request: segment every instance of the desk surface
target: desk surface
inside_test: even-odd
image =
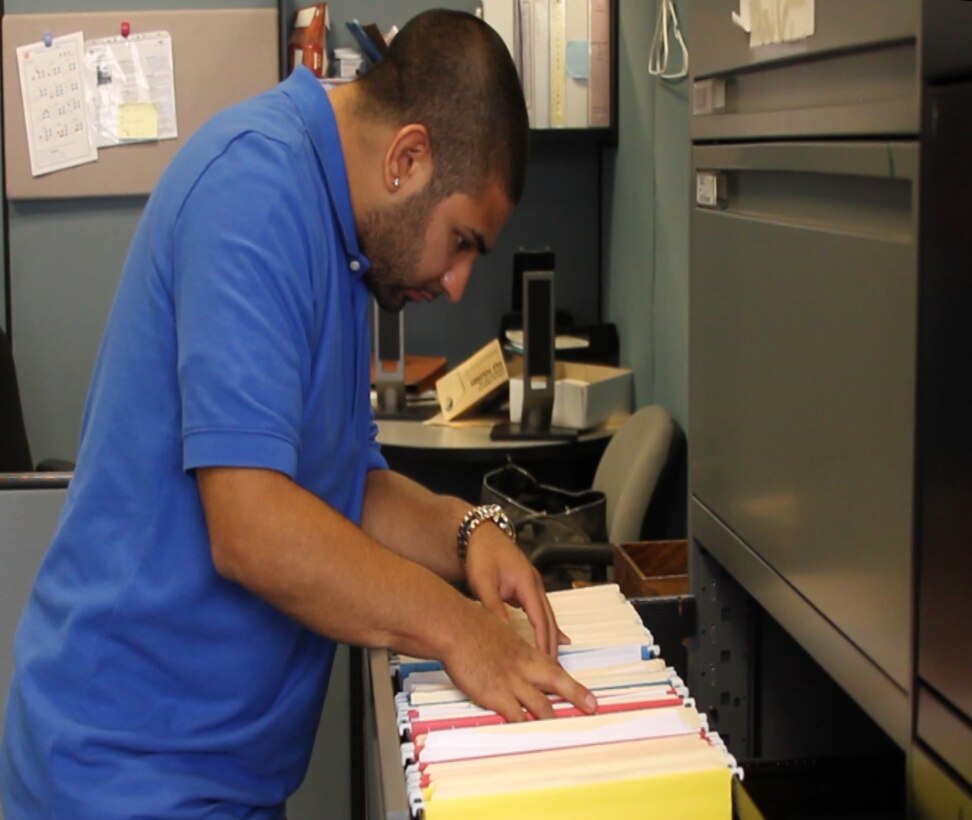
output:
[[[572,445],[588,442],[603,442],[617,430],[622,420],[610,421],[605,424],[581,433],[576,441],[566,441],[554,439],[537,439],[506,441],[494,441],[490,439],[490,426],[453,427],[441,425],[431,425],[416,421],[391,419],[378,420],[378,441],[383,447],[467,451],[496,451],[542,449]]]
[[[472,503],[479,503],[483,473],[506,462],[508,458],[531,471],[538,479],[567,488],[580,489],[590,487],[597,464],[609,440],[623,419],[582,433],[576,441],[543,440],[492,441],[489,426],[459,428],[424,424],[419,421],[382,419],[378,422],[378,439],[390,468],[410,477],[435,492],[459,496]]]

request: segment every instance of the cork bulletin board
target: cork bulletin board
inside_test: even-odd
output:
[[[142,195],[150,193],[164,168],[188,137],[215,112],[273,86],[279,79],[279,33],[277,8],[257,8],[5,15],[3,19],[3,131],[7,197],[12,200],[104,196]],[[132,32],[166,31],[171,34],[178,138],[127,144],[100,150],[98,161],[35,177],[31,173],[16,48],[43,40],[46,31],[55,37],[81,31],[87,40],[119,34],[121,22],[126,22]]]

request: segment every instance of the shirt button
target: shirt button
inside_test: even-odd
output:
[[[349,265],[352,272],[359,272],[361,266],[359,260],[351,260]]]

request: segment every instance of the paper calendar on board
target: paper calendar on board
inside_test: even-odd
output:
[[[37,176],[97,160],[98,156],[87,121],[82,70],[84,45],[82,32],[52,38],[48,43],[39,42],[17,48],[17,54],[32,176]]]

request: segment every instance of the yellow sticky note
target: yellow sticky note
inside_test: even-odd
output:
[[[155,103],[124,103],[119,106],[118,131],[118,137],[122,139],[158,139],[158,113]]]

